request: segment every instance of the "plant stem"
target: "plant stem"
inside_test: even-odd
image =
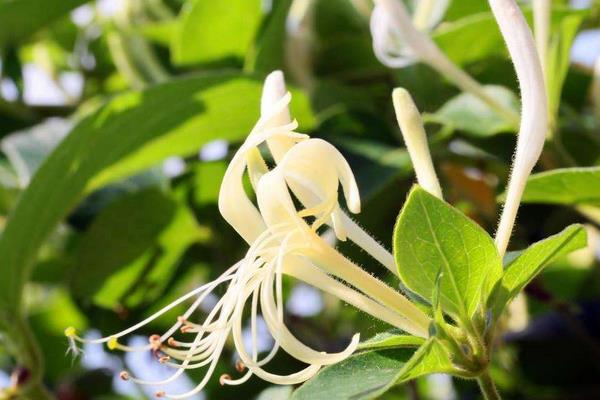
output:
[[[495,386],[494,382],[489,373],[489,369],[486,369],[477,379],[480,388],[486,400],[502,400]]]
[[[26,320],[20,315],[12,315],[8,316],[3,314],[0,320],[0,329],[4,331],[7,350],[13,355],[19,366],[25,368],[30,375],[19,389],[18,393],[22,398],[29,399],[49,400],[53,398],[51,394],[45,389],[42,382],[43,376],[43,359],[34,335]]]

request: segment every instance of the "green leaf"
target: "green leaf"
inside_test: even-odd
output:
[[[550,171],[531,175],[528,181],[521,202],[528,203],[559,204],[564,205],[589,205],[600,206],[600,167],[590,167],[586,168],[573,168],[557,169]],[[501,201],[505,196],[505,194],[500,196]]]
[[[423,344],[425,340],[419,337],[403,334],[398,331],[390,331],[386,332],[382,332],[359,344],[359,350],[373,350],[385,348],[408,347],[417,347]]]
[[[88,0],[0,0],[0,42],[0,49],[12,44],[17,44],[25,40],[42,28],[80,5],[84,4]]]
[[[450,373],[455,370],[445,349],[436,338],[431,338],[417,350],[404,348],[370,351],[356,354],[341,362],[324,368],[314,377],[293,393],[292,400],[327,400],[331,399],[342,400],[357,400],[376,399],[392,387],[403,382],[431,373]]]
[[[553,12],[553,25],[550,42],[548,50],[547,71],[547,79],[549,103],[551,112],[556,113],[558,110],[562,89],[570,64],[570,50],[576,35],[582,22],[589,12],[586,10],[580,10],[572,11]]]
[[[582,225],[575,224],[566,228],[559,233],[549,237],[530,246],[508,264],[501,281],[499,281],[497,286],[491,299],[491,307],[496,318],[500,315],[504,306],[510,302],[521,290],[542,271],[544,267],[557,258],[560,257],[585,246],[587,241],[586,231]]]
[[[155,188],[149,188],[120,198],[103,210],[84,234],[79,244],[77,262],[71,274],[71,287],[74,294],[85,299],[93,298],[95,304],[109,308],[122,304],[131,307],[150,301],[160,294],[176,269],[175,265],[187,247],[196,240],[200,239],[202,233],[190,211],[179,205],[168,195]]]
[[[234,142],[238,142],[244,139],[258,118],[262,82],[247,76],[230,73],[220,73],[173,81],[150,89],[145,92],[128,94],[120,97],[106,106],[97,116],[106,129],[124,132],[144,130],[136,136],[146,136],[143,143],[131,143],[137,146],[135,151],[130,151],[115,163],[104,170],[88,184],[87,191],[91,190],[143,170],[170,156],[195,154],[203,144],[216,139],[223,139]],[[290,89],[293,97],[291,108],[292,114],[299,122],[303,131],[311,129],[315,123],[307,98],[300,92]],[[116,114],[123,118],[115,119]]]
[[[425,122],[432,122],[441,124],[477,137],[488,137],[502,132],[515,131],[518,127],[496,112],[474,95],[464,92],[451,99],[433,114],[425,114],[424,117]],[[519,101],[513,92],[501,86],[488,85],[484,87],[486,92],[500,103],[511,109],[518,114],[519,110]]]
[[[292,386],[272,386],[262,391],[256,398],[256,400],[288,400],[291,398],[293,389]]]
[[[246,60],[245,65],[245,70],[253,72],[260,72],[267,73],[277,69],[284,69],[285,63],[285,42],[287,38],[286,25],[286,21],[289,9],[293,0],[277,0],[273,2],[272,10],[266,19],[260,34]]]
[[[406,287],[427,301],[431,303],[439,272],[444,273],[440,285],[440,303],[444,311],[458,320],[470,319],[479,306],[482,298],[486,300],[492,288],[502,273],[501,260],[491,237],[478,225],[459,211],[416,185],[411,191],[397,220],[393,239],[394,255],[398,268],[400,278]]]
[[[253,78],[229,73],[197,76],[173,81],[152,87],[145,91],[129,93],[116,97],[97,111],[82,119],[41,166],[10,216],[0,241],[0,275],[5,276],[0,282],[0,303],[17,306],[21,300],[21,290],[28,277],[40,247],[61,220],[77,203],[85,192],[133,174],[156,164],[168,156],[193,154],[204,144],[217,138],[238,141],[245,137],[258,117],[261,83]],[[300,121],[315,122],[302,111],[297,113],[291,109]],[[307,100],[298,95],[295,101],[300,100],[301,110],[307,110]]]
[[[433,373],[451,373],[455,371],[448,352],[436,337],[432,337],[423,345],[415,353],[398,374],[396,378],[395,384],[397,384],[420,377],[421,376]]]
[[[151,22],[147,23],[139,27],[139,30],[142,36],[157,44],[167,47],[171,44],[179,26],[179,20],[175,19],[163,20],[165,21]]]
[[[195,0],[182,9],[180,17],[181,21],[171,43],[172,61],[178,65],[186,65],[210,62],[229,57],[243,58],[249,49],[251,43],[257,32],[261,18],[261,0],[231,0],[226,2],[216,1]]]
[[[484,59],[493,55],[502,55],[506,52],[504,43],[492,13],[486,10],[485,12],[476,13],[454,21],[442,24],[434,33],[432,37],[437,44],[450,59],[459,65],[463,65]],[[454,3],[467,3],[465,2],[451,2]],[[465,43],[470,43],[466,47]],[[487,9],[487,5],[483,6]]]
[[[336,364],[324,368],[315,376],[294,392],[291,400],[354,400],[375,399],[390,388],[397,380],[400,371],[415,352],[415,349],[394,349],[373,351],[356,354]]]

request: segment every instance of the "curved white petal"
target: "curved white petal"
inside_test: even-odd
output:
[[[376,5],[372,12],[370,20],[370,28],[372,37],[374,54],[383,64],[391,68],[403,68],[418,61],[417,57],[411,47],[407,46],[400,33],[394,26],[393,21],[384,7]]]
[[[267,129],[274,127],[288,124],[292,121],[288,107],[279,110],[274,109],[274,105],[288,94],[286,87],[284,76],[282,72],[278,70],[269,74],[265,79],[261,101],[261,115],[265,116],[272,115],[268,125],[264,127]],[[284,137],[274,137],[266,141],[269,149],[275,161],[278,162],[295,143],[290,138]]]

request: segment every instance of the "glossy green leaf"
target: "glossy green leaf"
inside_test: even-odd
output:
[[[447,352],[437,339],[433,338],[423,344],[418,350],[403,348],[369,351],[354,355],[339,363],[324,368],[314,377],[293,393],[292,400],[327,400],[331,399],[348,400],[359,400],[376,399],[392,387],[403,382],[432,373],[449,373],[454,371]]]
[[[196,153],[202,145],[212,140],[222,139],[238,143],[244,139],[258,118],[262,81],[249,77],[231,73],[220,74],[178,80],[152,88],[145,92],[129,94],[121,97],[107,105],[97,116],[110,131],[120,129],[126,132],[132,130],[140,133],[131,136],[142,138],[144,143],[131,143],[137,146],[96,176],[87,186],[88,191],[143,170],[170,156],[184,156]],[[292,115],[299,121],[302,130],[311,129],[315,123],[308,100],[301,92],[290,90],[293,97],[291,108]],[[116,119],[115,115],[123,117]]]
[[[360,353],[352,356],[336,364],[324,368],[314,377],[294,392],[291,400],[358,400],[375,399],[395,384],[402,369],[415,352],[415,349],[394,349],[392,350],[383,350]]]
[[[492,302],[491,307],[496,317],[500,315],[504,306],[508,303],[551,262],[557,258],[565,255],[586,245],[587,240],[586,231],[582,225],[576,224],[566,228],[561,232],[547,238],[532,245],[522,252],[507,265],[502,279],[498,284],[491,299]]]
[[[82,119],[68,136],[47,159],[33,178],[10,217],[0,240],[0,274],[7,278],[0,281],[0,303],[17,305],[20,301],[21,290],[35,261],[39,248],[58,223],[76,204],[85,192],[133,174],[156,164],[168,156],[193,154],[204,144],[217,138],[239,141],[245,137],[258,117],[261,82],[252,78],[230,73],[226,74],[203,75],[172,81],[141,92],[128,93],[115,98],[102,108]],[[303,104],[294,115],[304,122],[313,123],[309,113],[306,119],[307,101],[296,95],[296,103]]]
[[[440,270],[444,275],[440,285],[440,303],[444,311],[456,319],[463,320],[471,317],[480,305],[481,298],[486,299],[496,281],[500,278],[502,271],[501,261],[492,239],[480,226],[456,209],[416,185],[410,193],[397,220],[393,240],[394,254],[400,277],[406,287],[427,301],[431,302]]]
[[[42,28],[57,19],[66,14],[73,9],[85,3],[88,0],[0,0],[0,49],[10,44],[16,44],[25,40]]]
[[[285,43],[287,39],[286,22],[289,9],[293,0],[274,0],[272,10],[266,19],[263,27],[245,63],[245,70],[267,73],[277,69],[283,69],[285,65]]]
[[[177,65],[188,65],[209,62],[229,57],[243,58],[257,32],[261,18],[261,0],[208,1],[196,0],[188,3],[183,9],[180,17],[181,21],[171,43],[172,60]]]
[[[396,384],[408,381],[432,373],[452,373],[455,369],[450,360],[450,356],[448,352],[443,346],[437,338],[433,337],[428,340],[425,344],[420,347],[402,369],[396,378]]]
[[[477,61],[493,55],[502,55],[506,52],[503,40],[492,13],[488,11],[487,5],[485,5],[486,11],[470,15],[441,25],[434,33],[432,37],[438,45],[451,60],[460,65],[463,65]],[[459,1],[451,3],[464,3]],[[470,43],[466,47],[465,43]]]
[[[488,137],[503,132],[512,131],[516,131],[518,127],[470,93],[461,93],[450,100],[434,113],[424,115],[425,122],[432,122],[441,124],[477,137]],[[485,88],[486,92],[500,103],[511,109],[518,115],[519,111],[519,101],[513,92],[501,86],[487,85]]]
[[[364,350],[373,350],[386,348],[407,347],[417,347],[423,344],[425,340],[419,337],[403,334],[399,331],[389,331],[380,333],[372,337],[365,341],[360,343],[359,349]]]
[[[527,203],[559,204],[564,205],[582,205],[580,204],[600,206],[600,167],[589,167],[587,168],[570,168],[551,170],[551,171],[534,174],[529,178],[523,195],[522,202]],[[503,199],[504,195],[499,198]]]

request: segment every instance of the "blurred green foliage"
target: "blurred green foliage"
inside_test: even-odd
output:
[[[368,22],[369,1],[314,0],[298,31],[290,31],[288,14],[293,1],[124,0],[120,1],[44,0],[0,0],[0,225],[0,327],[5,332],[0,347],[0,367],[5,375],[32,362],[26,340],[30,332],[37,340],[44,367],[43,383],[59,399],[114,399],[145,398],[135,385],[125,394],[112,384],[112,378],[126,359],[114,354],[104,370],[65,355],[67,344],[62,332],[67,325],[107,333],[130,325],[193,288],[218,275],[243,255],[247,246],[221,218],[215,201],[228,158],[250,131],[259,114],[261,82],[267,72],[283,69],[293,94],[292,112],[303,132],[329,140],[346,155],[356,175],[364,204],[357,221],[390,248],[393,224],[414,178],[393,114],[389,93],[399,85],[408,88],[425,117],[432,152],[448,200],[490,232],[494,229],[515,141],[515,130],[477,100],[457,89],[427,66],[418,63],[396,71],[383,66],[373,54]],[[492,371],[507,398],[585,399],[599,397],[600,323],[599,223],[600,151],[600,103],[591,101],[592,69],[569,62],[570,47],[577,31],[598,26],[600,7],[595,3],[586,11],[568,9],[566,0],[554,3],[549,87],[555,114],[555,133],[548,143],[526,194],[512,245],[515,250],[560,231],[572,222],[588,225],[592,247],[567,258],[562,257],[527,287],[532,321],[523,332],[508,335]],[[449,57],[482,82],[496,99],[518,110],[517,83],[496,24],[484,1],[455,0],[432,37]],[[292,316],[288,322],[297,336],[318,349],[339,349],[358,330],[365,338],[388,328],[325,295],[320,314],[307,317]],[[242,386],[223,388],[215,381],[204,390],[208,399],[289,399],[292,388],[269,388],[257,378]],[[423,378],[381,395],[382,399],[435,398],[435,380]],[[370,355],[390,364],[372,385],[386,385],[405,360],[406,351],[381,350]],[[32,67],[50,84],[57,101],[32,101],[31,90],[51,91],[30,80]],[[450,388],[460,399],[476,398],[478,391],[471,382],[456,381]],[[382,271],[367,263],[365,255],[340,242],[344,253],[384,279]],[[221,361],[216,375],[232,370],[234,355],[231,347]],[[223,140],[224,154],[198,155],[216,140]],[[272,367],[293,371],[298,366],[285,357],[277,357]],[[143,330],[148,335],[171,325],[159,319]],[[365,389],[360,375],[345,379]],[[72,90],[67,77],[81,83],[79,90]],[[164,319],[174,319],[182,310],[173,310]],[[286,282],[286,293],[292,292],[295,282]],[[353,384],[338,389],[354,392]],[[359,356],[344,363],[363,362]],[[318,379],[331,379],[326,371]]]

